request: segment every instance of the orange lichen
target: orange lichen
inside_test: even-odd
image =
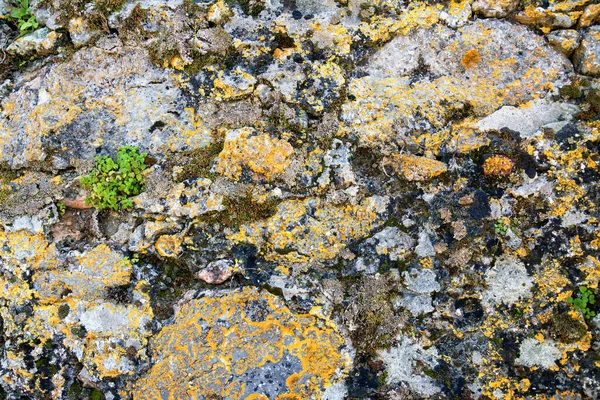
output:
[[[223,149],[217,158],[215,171],[229,178],[237,179],[242,175],[243,167],[247,167],[258,176],[262,176],[268,180],[272,179],[274,175],[282,173],[290,165],[293,148],[287,141],[282,139],[272,138],[266,133],[260,133],[251,128],[241,128],[241,129],[230,131],[227,134]]]
[[[466,69],[470,69],[477,65],[481,60],[479,53],[476,49],[472,49],[472,50],[467,51],[464,55],[461,61],[461,62]]]
[[[510,175],[512,171],[514,165],[513,161],[509,158],[505,156],[500,155],[496,155],[486,159],[483,165],[484,174],[488,176],[503,176],[505,177]]]
[[[177,257],[182,251],[182,240],[180,235],[161,235],[155,244],[155,247],[159,255],[163,257]]]

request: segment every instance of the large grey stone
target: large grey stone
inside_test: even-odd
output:
[[[582,39],[581,44],[574,54],[573,62],[578,72],[585,75],[600,76],[600,27],[596,26],[593,26],[585,33]]]

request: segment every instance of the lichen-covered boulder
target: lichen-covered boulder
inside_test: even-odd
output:
[[[193,108],[188,107],[187,99],[175,79],[168,73],[153,66],[143,50],[122,47],[118,38],[106,38],[95,47],[81,49],[67,62],[49,66],[2,100],[2,111],[0,115],[0,159],[16,167],[28,166],[31,162],[45,160],[48,153],[64,147],[68,150],[61,153],[61,158],[72,165],[78,165],[77,159],[92,158],[100,146],[114,150],[122,144],[138,145],[142,150],[169,151],[178,149],[203,147],[210,143],[210,137],[200,121],[195,118]]]
[[[572,68],[564,56],[546,45],[544,41],[523,27],[514,26],[507,22],[489,19],[470,23],[455,31],[442,27],[420,29],[406,36],[399,36],[387,44],[371,58],[365,70],[365,76],[353,79],[348,86],[353,99],[343,106],[344,132],[357,136],[362,146],[392,148],[392,144],[410,149],[417,143],[436,152],[450,134],[445,128],[453,109],[468,106],[475,115],[486,115],[503,105],[513,105],[535,98],[543,97],[554,82],[564,80]]]
[[[320,398],[325,389],[335,383],[349,371],[350,359],[344,341],[332,323],[312,315],[294,313],[277,297],[264,291],[247,288],[242,290],[205,293],[184,303],[176,315],[172,325],[166,327],[152,340],[151,347],[154,357],[154,364],[147,374],[137,381],[132,391],[134,399],[197,398],[230,398],[235,399],[258,398]]]

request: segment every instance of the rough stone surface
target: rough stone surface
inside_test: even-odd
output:
[[[506,17],[510,13],[516,10],[520,2],[513,0],[503,0],[499,1],[487,0],[477,0],[473,2],[472,7],[473,11],[477,14],[486,17],[495,18],[499,18]]]
[[[0,399],[113,400],[149,399],[338,400],[369,399],[592,399],[600,397],[600,304],[584,301],[590,293],[600,299],[600,81],[597,69],[599,5],[593,0],[544,1],[252,0],[30,0],[30,11],[40,25],[36,31],[23,35],[8,13],[8,1],[0,3]],[[87,203],[93,197],[126,197],[116,209],[96,209]],[[119,149],[125,145],[142,156],[134,165]]]

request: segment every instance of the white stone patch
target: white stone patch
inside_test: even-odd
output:
[[[487,288],[482,294],[482,302],[484,306],[488,311],[493,310],[495,306],[503,303],[510,306],[518,301],[519,299],[531,296],[530,290],[533,284],[533,278],[529,276],[523,263],[515,257],[504,257],[496,261],[495,266],[486,272],[485,277]]]
[[[110,307],[104,304],[102,304],[83,313],[80,318],[80,322],[88,332],[100,332],[104,333],[111,332],[115,332],[129,328],[130,322],[128,319],[127,310],[123,307],[112,306]]]
[[[518,132],[521,138],[529,138],[541,134],[540,128],[547,124],[565,120],[571,120],[573,116],[579,109],[570,105],[561,103],[549,103],[542,100],[531,102],[530,108],[520,108],[509,106],[503,107],[479,121],[477,125],[480,130],[485,131],[498,131],[505,128]]]
[[[404,293],[402,297],[395,302],[397,306],[401,306],[409,310],[413,315],[417,316],[423,313],[428,313],[434,310],[431,299],[431,293],[435,291],[439,291],[441,287],[436,280],[436,275],[434,271],[429,269],[423,269],[419,270],[411,270],[410,272],[404,271],[404,282],[407,289]]]
[[[376,240],[375,249],[378,255],[388,255],[392,261],[396,261],[400,259],[404,259],[407,254],[412,251],[415,241],[407,234],[401,231],[396,227],[387,227],[380,231],[367,241]]]
[[[589,219],[589,216],[582,212],[578,210],[571,209],[566,212],[562,217],[561,227],[567,228],[581,224]]]
[[[437,361],[438,355],[437,349],[433,347],[426,350],[420,344],[412,342],[409,338],[402,337],[399,345],[388,350],[379,352],[379,356],[385,364],[388,373],[387,378],[387,383],[396,384],[403,382],[407,384],[411,390],[422,396],[431,396],[440,392],[440,389],[432,378],[421,373],[417,369],[418,364],[422,363],[426,365],[430,368],[435,368],[439,362]]]
[[[520,356],[515,361],[518,365],[522,365],[528,367],[538,367],[548,369],[556,365],[556,361],[561,358],[562,353],[555,345],[553,341],[548,340],[541,342],[533,338],[527,338],[521,343],[520,350]]]
[[[426,231],[421,231],[419,235],[419,239],[417,247],[414,249],[417,255],[422,258],[427,257],[431,257],[435,256],[435,251],[429,235]]]

